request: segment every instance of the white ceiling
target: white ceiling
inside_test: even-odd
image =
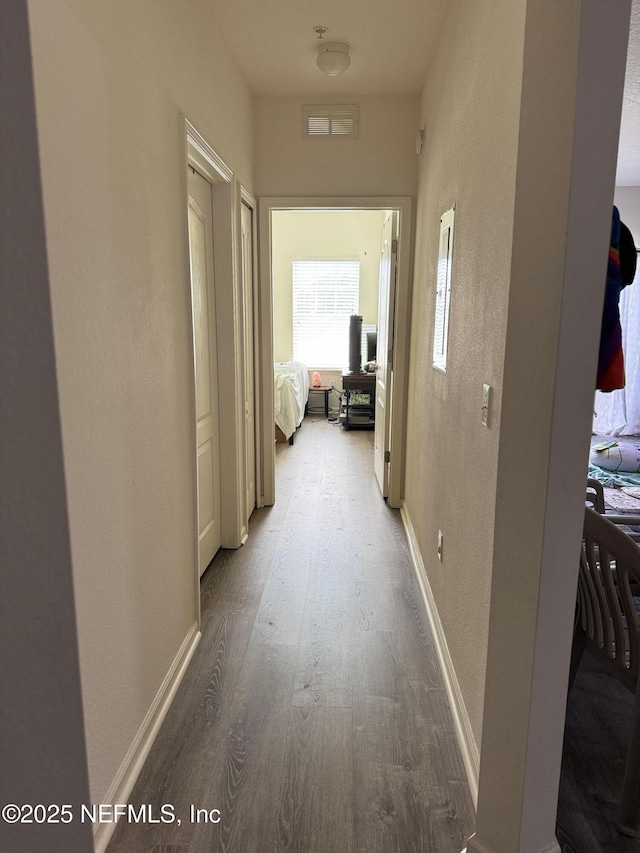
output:
[[[352,95],[365,94],[420,93],[426,76],[428,62],[441,27],[448,0],[348,0],[212,0],[226,40],[237,59],[253,93],[265,95],[320,94]],[[341,77],[329,78],[316,67],[317,43],[316,26],[327,27],[326,41],[345,42],[351,46],[351,66]]]
[[[391,4],[386,0],[212,0],[227,43],[238,62],[253,93],[264,95],[309,95],[336,96],[373,94],[420,93],[426,76],[430,57],[436,43],[449,0],[396,0]],[[640,185],[640,0],[633,0],[632,20],[621,130],[617,181],[617,185]],[[315,63],[317,40],[315,26],[325,26],[328,31],[324,40],[345,42],[351,46],[351,67],[342,75],[332,79],[321,73]]]

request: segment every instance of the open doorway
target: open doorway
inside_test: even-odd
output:
[[[367,211],[289,210],[274,212],[272,220],[273,307],[274,327],[274,359],[277,364],[296,362],[306,365],[310,377],[309,410],[326,406],[328,419],[338,424],[340,415],[343,371],[349,369],[350,345],[350,315],[360,315],[363,324],[358,330],[360,343],[358,371],[366,366],[368,353],[362,351],[362,347],[377,329],[380,255],[380,236],[385,211]],[[316,385],[329,391],[314,391],[314,375]],[[277,405],[275,419],[278,424]]]
[[[388,343],[377,341],[375,360],[367,377],[372,387],[370,425],[375,427],[375,446],[380,448],[381,490],[393,508],[401,506],[404,462],[404,425],[409,333],[411,200],[407,198],[376,199],[263,199],[261,203],[262,341],[273,341],[273,350],[262,352],[263,364],[302,363],[310,380],[312,405],[318,406],[344,428],[344,373],[351,373],[348,317],[353,314],[362,316],[362,333],[359,338],[361,366],[371,362],[373,340],[379,329],[388,331]],[[275,418],[271,377],[265,376],[263,389],[264,479],[264,504],[275,502],[275,456],[270,428]],[[345,283],[340,291],[327,285],[320,296],[305,287],[307,268],[316,265],[332,266],[331,275]],[[321,304],[316,318],[300,315],[301,299],[293,296],[296,286],[301,293],[310,292],[313,311]],[[381,301],[385,322],[379,323],[381,269],[386,270],[386,298]],[[313,394],[313,374],[327,392],[323,398]],[[384,257],[384,227],[389,235]]]

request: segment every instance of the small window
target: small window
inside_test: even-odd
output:
[[[308,138],[358,138],[358,105],[308,105],[303,107],[303,135]]]
[[[359,294],[359,274],[360,262],[356,260],[305,260],[292,261],[293,295],[293,359],[314,368],[343,369],[349,364],[349,331],[350,315],[358,314]]]
[[[434,332],[433,355],[433,366],[446,373],[451,291],[451,282],[455,205],[442,215],[440,225],[439,248],[437,271]]]

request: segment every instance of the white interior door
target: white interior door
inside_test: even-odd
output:
[[[209,182],[190,167],[188,173],[188,220],[194,348],[197,461],[197,492],[199,571],[201,576],[221,545],[220,498],[220,462],[217,353],[216,341],[212,188]]]
[[[253,227],[253,211],[243,202],[241,208],[243,292],[244,311],[243,315],[244,349],[244,393],[245,415],[245,468],[246,490],[246,518],[249,519],[256,505],[256,484],[255,417],[254,324]]]
[[[396,266],[396,227],[397,213],[387,212],[382,230],[381,241],[377,341],[377,364],[375,398],[374,469],[383,497],[387,498],[389,490],[390,428],[391,383],[392,372]]]

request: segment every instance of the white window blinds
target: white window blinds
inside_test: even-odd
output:
[[[433,366],[446,372],[450,306],[451,296],[451,280],[454,218],[455,208],[451,208],[442,215],[440,227],[440,245],[437,269],[433,354]]]
[[[359,292],[359,260],[292,260],[293,293],[293,360],[303,362],[312,368],[343,369],[349,364],[349,319],[352,314],[358,314]]]

